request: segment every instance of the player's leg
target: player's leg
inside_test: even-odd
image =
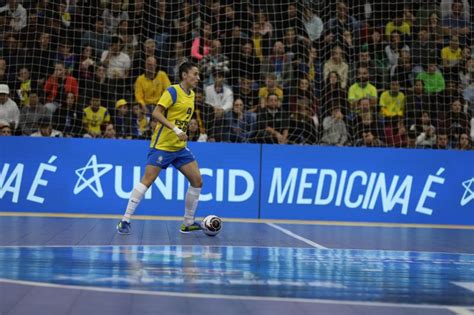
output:
[[[185,207],[184,220],[180,230],[183,233],[187,233],[192,231],[201,230],[201,225],[195,222],[195,216],[196,210],[198,203],[201,190],[203,184],[201,174],[197,163],[195,160],[183,165],[178,168],[181,173],[187,178],[190,184],[187,191],[185,199]]]
[[[119,234],[130,234],[131,231],[130,220],[137,207],[143,198],[147,190],[157,178],[161,169],[159,167],[151,165],[147,165],[146,167],[144,176],[142,178],[140,183],[136,184],[130,196],[127,206],[126,210],[122,219],[117,226],[117,230]]]

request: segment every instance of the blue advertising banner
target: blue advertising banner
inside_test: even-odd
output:
[[[144,172],[149,141],[108,140],[13,137],[0,137],[0,211],[79,213],[122,214],[134,185],[139,181]],[[215,144],[202,145],[190,143],[189,147],[197,158],[203,177],[204,183],[198,215],[214,214],[224,217],[256,218],[258,213],[260,145],[245,145]],[[188,184],[184,176],[170,166],[161,172],[159,178],[147,192],[136,213],[143,215],[182,216],[184,211],[184,199]]]
[[[204,184],[197,215],[215,214],[224,217],[379,222],[432,224],[474,224],[474,152],[423,150],[346,148],[310,146],[254,145],[212,143],[190,143],[190,148],[196,156],[203,175]],[[131,191],[143,174],[148,150],[148,141],[107,140],[15,137],[0,137],[0,211],[115,214],[122,214]],[[159,178],[147,192],[136,213],[144,215],[182,216],[188,181],[177,171],[171,167],[162,171]]]
[[[436,224],[474,224],[474,152],[399,149],[286,146],[262,145],[261,218],[381,222]]]

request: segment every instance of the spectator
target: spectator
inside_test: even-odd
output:
[[[4,125],[0,124],[0,136],[12,136],[13,134],[13,132],[10,126],[8,125]]]
[[[54,63],[55,57],[53,51],[53,47],[51,43],[51,37],[49,33],[45,32],[40,32],[35,46],[33,49],[31,59],[31,63],[29,67],[32,71],[32,78],[37,82],[38,86],[43,86],[48,77],[48,75],[54,71]]]
[[[460,62],[462,58],[462,51],[459,45],[459,38],[456,36],[452,36],[449,43],[449,46],[444,47],[441,51],[441,57],[443,65],[444,71],[444,75],[449,77],[458,79],[459,72],[460,68]]]
[[[260,82],[260,70],[261,64],[259,59],[255,56],[254,52],[253,41],[247,41],[240,47],[240,52],[235,56],[231,62],[231,75],[234,80],[233,85],[238,82],[238,80],[244,77],[251,79],[253,81]]]
[[[122,41],[119,37],[115,36],[111,40],[109,50],[103,51],[101,58],[101,63],[106,67],[107,71],[107,78],[112,79],[119,80],[128,78],[131,65],[131,60],[129,56],[121,51]]]
[[[341,110],[343,114],[347,114],[348,110],[347,101],[347,95],[346,90],[342,89],[341,87],[339,75],[337,72],[333,71],[328,74],[327,80],[326,78],[325,82],[324,87],[322,91],[320,112],[320,116],[323,120],[327,116],[331,114],[331,107],[333,103],[337,103],[341,106]]]
[[[135,56],[133,60],[132,71],[132,77],[137,77],[142,74],[145,70],[145,66],[147,58],[152,57],[156,59],[156,63],[158,64],[158,60],[159,60],[156,55],[156,42],[152,39],[147,39],[143,44],[143,49]]]
[[[311,145],[317,143],[318,134],[317,130],[319,123],[319,121],[316,115],[312,109],[310,104],[307,99],[298,99],[295,110],[290,114],[289,119],[288,144],[306,144]]]
[[[196,118],[192,118],[189,122],[187,132],[188,137],[188,141],[201,142],[206,142],[207,138],[207,135],[203,134],[201,134],[198,122]]]
[[[303,12],[303,21],[305,29],[309,37],[310,41],[314,43],[315,42],[319,40],[323,32],[324,28],[324,24],[319,16],[310,9],[312,8],[306,7]]]
[[[19,126],[20,112],[17,105],[14,101],[9,98],[10,91],[9,86],[4,84],[0,84],[0,120],[3,120],[7,122],[12,130],[16,129]]]
[[[30,135],[32,137],[63,137],[63,134],[59,131],[52,128],[52,125],[50,117],[44,117],[38,121],[38,130]]]
[[[178,71],[179,65],[190,60],[186,57],[184,44],[180,41],[176,41],[174,44],[174,49],[170,52],[170,56],[166,60],[165,66],[166,72],[172,82],[178,82],[179,80]]]
[[[347,63],[343,59],[343,52],[340,46],[335,46],[332,50],[331,57],[324,65],[324,81],[328,78],[329,73],[333,71],[337,72],[339,76],[341,88],[345,89],[347,84],[349,68]]]
[[[352,85],[349,89],[348,98],[350,105],[350,110],[357,112],[357,105],[359,100],[363,98],[368,98],[372,107],[375,108],[377,101],[377,89],[369,82],[369,78],[368,69],[364,67],[358,68],[358,73],[357,82]]]
[[[158,102],[164,92],[171,84],[171,83],[167,75],[164,71],[157,71],[157,62],[155,57],[148,57],[146,60],[145,69],[145,73],[138,77],[135,83],[135,90],[134,92],[136,101],[141,105],[143,110],[145,113],[152,112],[155,106]]]
[[[9,24],[12,29],[17,32],[21,31],[21,30],[27,26],[27,12],[25,8],[20,4],[19,0],[8,0],[7,4],[0,8],[0,13],[7,11],[9,14],[10,23]]]
[[[210,24],[204,22],[201,29],[201,36],[196,37],[193,41],[191,51],[191,55],[196,61],[200,62],[204,57],[210,53],[212,40],[212,29]]]
[[[282,110],[278,96],[272,93],[268,95],[265,107],[260,107],[257,112],[257,130],[254,138],[254,142],[263,143],[284,144],[288,143],[289,128],[288,119],[288,114]]]
[[[378,90],[382,90],[385,86],[385,66],[380,62],[376,62],[371,55],[368,48],[364,46],[361,50],[357,55],[358,57],[356,61],[352,63],[352,67],[351,71],[350,78],[355,78],[357,75],[357,70],[360,68],[367,68],[369,72],[369,76],[373,82],[373,84]]]
[[[257,21],[253,23],[250,39],[253,43],[254,51],[255,55],[261,62],[269,55],[271,44],[271,32],[265,32],[265,25],[263,30],[262,27],[262,23]]]
[[[284,97],[283,90],[279,87],[277,85],[277,76],[273,73],[267,73],[265,79],[265,85],[259,89],[258,96],[260,100],[260,107],[264,107],[269,94],[275,94],[279,97],[279,101],[283,101],[283,95]]]
[[[340,146],[344,146],[348,140],[348,133],[342,112],[340,106],[334,105],[331,109],[331,115],[324,118],[323,123],[323,134],[321,139],[321,143],[323,144]]]
[[[225,128],[224,133],[223,140],[227,142],[242,143],[248,143],[253,136],[256,129],[256,114],[249,111],[245,110],[245,105],[242,99],[238,98],[235,98],[233,104],[232,110],[226,113],[225,114]]]
[[[402,55],[402,53],[409,53],[410,50],[408,46],[401,41],[401,37],[399,32],[393,31],[390,36],[390,44],[386,46],[385,51],[386,57],[388,61],[389,67],[391,67],[397,65],[399,59]]]
[[[385,35],[387,38],[391,37],[392,33],[395,31],[401,34],[409,36],[411,33],[411,27],[409,23],[405,21],[404,22],[403,11],[398,11],[396,12],[395,12],[393,20],[390,21],[386,24],[385,29]]]
[[[109,46],[111,38],[111,35],[106,33],[105,28],[105,23],[103,17],[97,17],[94,23],[94,30],[85,31],[82,37],[81,42],[81,47],[90,46],[94,49],[97,58],[100,58],[102,56],[103,52],[107,50]]]
[[[464,8],[462,1],[458,0],[453,0],[451,8],[452,10],[451,14],[443,19],[442,24],[442,31],[445,36],[449,37],[454,35],[459,37],[459,40],[462,45],[469,45],[468,41],[471,30],[470,28],[470,24],[467,19],[463,15]]]
[[[0,58],[0,84],[10,84],[11,80],[10,75],[7,70],[7,64],[5,60],[6,59]]]
[[[424,67],[426,67],[426,61],[433,57],[438,55],[435,41],[431,40],[430,37],[429,28],[424,27],[419,30],[418,35],[418,40],[413,41],[411,52],[413,59],[413,63],[415,67],[415,72],[419,73],[423,71]]]
[[[105,126],[103,134],[103,138],[106,139],[117,139],[116,135],[116,131],[113,124],[109,122],[105,124]]]
[[[83,132],[83,111],[78,109],[76,97],[74,93],[68,92],[66,96],[65,100],[53,117],[53,127],[63,133],[64,137],[77,137],[82,136]]]
[[[401,91],[405,93],[412,90],[417,73],[415,72],[411,62],[411,58],[408,53],[401,56],[397,65],[391,67],[390,72],[391,79],[399,82]]]
[[[435,149],[444,150],[450,149],[452,148],[449,142],[449,138],[447,133],[444,131],[439,131],[437,135],[436,144],[433,148]]]
[[[431,109],[429,97],[424,93],[424,82],[421,80],[415,80],[415,84],[413,90],[413,91],[408,92],[406,99],[406,104],[405,108],[406,117],[409,123],[410,124],[414,123],[416,118],[424,111],[425,111],[431,115],[435,113]]]
[[[400,92],[400,85],[398,81],[392,79],[390,86],[390,90],[385,91],[381,94],[379,106],[380,106],[380,112],[381,116],[385,118],[403,117],[405,109],[405,96],[403,92]]]
[[[134,33],[133,35],[133,31],[129,26],[129,21],[127,20],[121,20],[118,25],[117,30],[117,31],[114,35],[114,36],[118,36],[122,41],[123,45],[122,50],[122,52],[126,53],[133,61],[138,45],[138,41],[137,37]]]
[[[427,148],[431,148],[436,147],[437,141],[436,131],[434,126],[431,125],[427,127],[417,136],[416,143],[416,145],[420,147]]]
[[[416,80],[422,80],[424,85],[425,93],[429,95],[432,95],[436,93],[439,93],[445,90],[445,83],[443,75],[437,68],[436,62],[431,59],[428,64],[427,70],[422,72],[417,75]]]
[[[16,92],[16,99],[18,99],[17,103],[19,103],[21,107],[26,106],[28,106],[30,101],[29,96],[30,93],[32,88],[32,84],[29,71],[27,67],[22,67],[19,71],[15,88]]]
[[[442,124],[448,135],[450,139],[449,140],[453,147],[456,147],[459,137],[463,133],[470,134],[470,119],[469,115],[463,112],[463,107],[464,103],[461,99],[457,99],[452,102],[451,109],[446,118]]]
[[[61,103],[65,96],[67,92],[72,92],[75,96],[77,98],[79,94],[79,89],[77,80],[69,74],[67,72],[63,63],[56,63],[55,66],[54,72],[48,79],[44,87],[44,91],[46,95],[46,108],[52,113],[54,113]]]
[[[253,81],[248,77],[244,76],[239,78],[239,84],[234,93],[234,99],[240,98],[245,106],[244,111],[255,112],[259,106],[259,102],[258,91],[253,89]]]
[[[122,8],[122,1],[111,1],[109,6],[103,12],[102,16],[105,25],[105,29],[108,34],[112,34],[116,33],[118,25],[119,25],[120,21],[124,20],[128,20],[129,18],[128,12]]]
[[[116,127],[116,132],[114,131],[114,135],[117,134],[118,138],[128,139],[132,139],[133,136],[138,137],[138,132],[134,117],[133,118],[132,113],[128,106],[128,102],[124,99],[119,99],[116,103],[114,118],[114,124]]]
[[[362,133],[362,139],[358,140],[355,144],[355,146],[360,147],[380,147],[384,146],[384,143],[376,136],[374,131],[370,130],[364,130]]]
[[[472,146],[470,138],[469,140],[469,135],[466,133],[462,133],[459,135],[459,139],[456,149],[461,150],[471,150],[473,149]]]
[[[94,48],[91,46],[84,46],[77,65],[75,75],[78,79],[80,83],[83,80],[93,80],[94,74],[94,70],[97,64],[96,60],[97,60],[94,52]]]
[[[200,66],[202,75],[202,81],[205,86],[210,85],[214,83],[214,79],[212,74],[216,71],[222,72],[226,76],[228,76],[230,72],[230,62],[227,56],[222,53],[222,45],[220,40],[213,40],[211,44],[211,48],[209,54],[203,57],[200,62]]]
[[[154,120],[149,118],[145,113],[142,108],[140,104],[135,103],[134,105],[133,103],[132,109],[133,117],[136,122],[134,125],[134,128],[136,125],[136,134],[137,132],[139,138],[141,138],[146,137],[146,136],[149,132],[153,132],[154,129],[149,130],[150,126],[150,121]]]
[[[384,131],[385,133],[385,143],[387,146],[399,148],[402,147],[406,147],[407,143],[407,130],[403,119],[399,118],[385,125]]]
[[[101,106],[101,101],[98,95],[93,95],[90,100],[90,105],[84,109],[83,118],[83,126],[89,137],[97,138],[101,136],[101,132],[105,127],[106,123],[110,122],[110,116],[108,111],[105,107]]]
[[[317,99],[314,94],[312,90],[308,78],[303,77],[298,80],[298,84],[294,92],[292,92],[289,98],[289,108],[292,113],[297,109],[298,104],[307,104],[309,112],[311,113],[311,116],[315,115],[318,111],[318,104]]]
[[[61,63],[65,65],[66,70],[69,74],[73,74],[75,70],[75,67],[79,59],[77,55],[72,51],[72,47],[71,43],[66,40],[65,40],[60,43],[58,47],[58,51],[55,59],[57,63]]]
[[[51,116],[50,112],[46,109],[44,105],[40,103],[40,99],[37,90],[31,90],[29,97],[29,104],[22,107],[20,113],[20,126],[21,134],[27,136],[38,130],[38,122],[44,117],[51,120]]]
[[[276,41],[273,47],[272,54],[267,58],[263,61],[261,69],[262,73],[271,73],[275,74],[277,83],[280,87],[285,88],[290,87],[290,83],[293,77],[292,70],[291,58],[285,53],[285,45],[280,41]]]
[[[360,24],[354,17],[349,15],[349,10],[346,2],[341,0],[336,2],[336,17],[330,19],[325,27],[326,31],[326,41],[331,41],[333,40],[338,43],[344,43],[344,32],[349,32],[358,42],[359,38],[359,34]]]

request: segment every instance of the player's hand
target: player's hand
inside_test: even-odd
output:
[[[177,127],[174,127],[173,130],[178,137],[181,141],[186,141],[188,138],[187,134]]]

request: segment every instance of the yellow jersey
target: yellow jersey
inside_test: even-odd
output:
[[[188,95],[178,83],[169,87],[163,94],[158,103],[165,108],[164,117],[185,133],[194,111],[194,104],[195,94],[191,89]],[[151,148],[173,152],[178,151],[186,147],[186,142],[179,139],[173,130],[170,129],[159,123],[158,123],[154,130],[150,145]]]
[[[404,93],[400,92],[395,96],[391,95],[390,91],[384,91],[380,98],[380,105],[381,113],[383,117],[390,117],[403,116],[405,108],[405,97]]]
[[[152,104],[156,104],[159,100],[164,92],[171,84],[171,83],[166,73],[162,71],[159,71],[153,80],[149,79],[143,74],[138,77],[135,83],[135,95],[136,101],[142,105]]]
[[[441,58],[450,61],[457,61],[461,59],[462,57],[462,52],[461,48],[459,48],[453,52],[449,46],[446,47],[444,47],[441,51]]]
[[[89,106],[84,109],[83,123],[87,131],[88,132],[96,134],[101,134],[101,126],[105,123],[110,122],[110,116],[106,108],[102,106],[100,106],[97,112],[93,111],[90,106]]]

